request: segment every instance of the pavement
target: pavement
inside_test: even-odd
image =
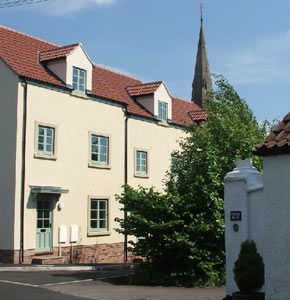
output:
[[[7,264],[0,264],[0,272],[13,272],[17,271],[32,272],[37,271],[35,272],[42,271],[85,271],[108,270],[132,269],[133,265],[128,263],[125,263],[121,264],[67,264],[49,265],[45,265],[25,264],[21,265]]]
[[[78,271],[48,271],[44,272],[18,271],[0,272],[0,300],[35,300],[39,299],[44,300],[79,300],[84,299],[107,300],[175,300],[181,299],[184,300],[221,300],[225,295],[225,288],[187,288],[165,287],[148,287],[128,285],[119,285],[111,283],[113,278],[130,274],[131,269],[115,269],[111,268],[110,270]]]

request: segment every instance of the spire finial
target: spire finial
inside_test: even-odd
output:
[[[203,7],[201,2],[200,4],[200,13],[201,19],[200,17],[201,24],[203,21]]]

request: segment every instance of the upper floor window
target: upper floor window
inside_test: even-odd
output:
[[[92,134],[91,135],[91,163],[94,164],[106,166],[110,165],[109,164],[109,137],[100,135]]]
[[[138,176],[146,176],[148,173],[148,155],[147,151],[140,150],[136,150],[136,155],[135,160],[136,158],[135,167],[135,175]]]
[[[168,104],[166,102],[162,101],[158,101],[158,118],[163,121],[166,121],[167,123],[168,115]]]
[[[40,124],[37,124],[36,130],[37,134],[36,149],[36,156],[47,157],[54,157],[55,155],[55,132],[56,128],[52,126],[48,126]]]
[[[82,69],[75,67],[73,67],[73,79],[72,81],[73,85],[73,89],[80,92],[84,93],[86,89],[86,71]]]
[[[90,221],[90,232],[94,231],[97,232],[108,232],[109,228],[108,215],[108,199],[90,199],[90,204],[89,202],[90,207],[89,210],[90,218],[89,223]]]

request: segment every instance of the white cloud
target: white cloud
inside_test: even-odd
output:
[[[223,61],[225,65],[225,72],[226,76],[232,83],[237,84],[267,83],[280,81],[290,83],[290,30],[285,33],[257,40],[254,44],[243,49],[240,49],[234,53],[232,53],[224,58]]]
[[[47,12],[51,14],[57,15],[72,14],[78,11],[92,8],[93,7],[99,5],[108,5],[112,4],[117,0],[60,0],[53,0],[46,2],[46,4]]]

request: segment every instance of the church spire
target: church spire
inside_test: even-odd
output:
[[[206,45],[203,28],[203,24],[202,5],[201,6],[201,17],[200,21],[201,23],[200,28],[198,48],[196,59],[195,72],[193,81],[192,86],[192,99],[190,99],[201,107],[203,106],[203,102],[209,99],[209,94],[212,89],[212,83],[211,79],[209,65],[206,50]]]

